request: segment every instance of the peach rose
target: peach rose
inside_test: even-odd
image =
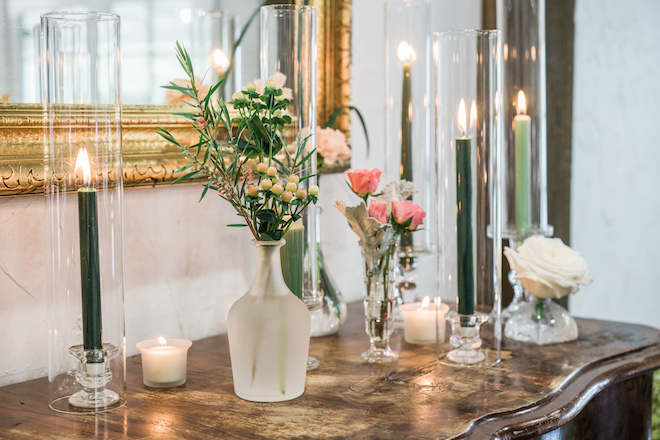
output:
[[[346,171],[346,175],[350,180],[353,191],[361,197],[365,197],[369,194],[373,194],[377,189],[382,170],[376,169],[369,170],[365,168],[358,168],[352,171]]]
[[[393,201],[392,205],[394,221],[399,225],[403,225],[410,220],[410,223],[404,228],[410,231],[414,231],[421,225],[426,214],[422,208],[411,200],[406,200],[402,201]]]
[[[325,128],[317,127],[316,133],[317,137],[317,151],[323,158],[325,164],[330,165],[334,164],[337,159],[350,159],[351,155],[351,150],[348,146],[345,134],[338,130],[330,128]]]
[[[373,218],[384,224],[387,223],[387,202],[376,200],[371,200],[368,210],[368,216]]]

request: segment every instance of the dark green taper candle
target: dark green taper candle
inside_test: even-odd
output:
[[[83,344],[85,350],[101,349],[103,345],[102,338],[101,297],[99,259],[98,226],[96,200],[96,191],[91,185],[91,174],[89,160],[86,150],[82,149],[76,162],[76,170],[82,169],[83,175],[84,187],[78,190],[79,226],[80,255],[81,265],[82,320],[83,322]]]
[[[472,212],[471,140],[469,136],[464,135],[456,139],[456,203],[457,259],[458,266],[457,279],[457,307],[459,315],[474,315],[474,288],[473,253]],[[460,130],[465,134],[466,120],[465,103],[461,100],[459,111],[458,125]]]
[[[398,50],[398,57],[404,62],[403,67],[402,102],[401,137],[401,155],[400,176],[401,180],[413,181],[412,133],[412,104],[411,81],[411,65],[416,56],[414,49],[406,41],[400,43]],[[411,251],[413,245],[412,234],[407,231],[401,235],[400,244],[401,250],[405,252]],[[412,200],[412,196],[408,199]]]

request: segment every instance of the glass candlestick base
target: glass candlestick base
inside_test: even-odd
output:
[[[111,344],[104,344],[102,349],[98,350],[85,350],[82,345],[70,347],[69,352],[79,360],[78,367],[76,374],[76,380],[83,386],[83,390],[77,392],[71,395],[68,399],[70,405],[80,408],[98,408],[109,407],[116,404],[120,401],[120,396],[116,393],[105,388],[108,383],[112,381],[112,373],[110,369],[109,359],[110,359],[118,354],[118,348]]]
[[[485,353],[480,349],[482,342],[480,335],[480,329],[481,325],[488,321],[488,315],[481,313],[477,313],[470,315],[461,315],[453,311],[446,314],[446,318],[450,323],[452,330],[452,334],[450,338],[450,343],[455,349],[446,354],[448,360],[454,363],[468,365],[479,363],[485,361],[486,357]]]
[[[549,299],[542,299],[536,298],[531,302],[521,304],[518,309],[508,320],[505,326],[505,337],[515,340],[534,343],[538,345],[545,345],[576,340],[578,336],[578,328],[575,320],[566,309]]]

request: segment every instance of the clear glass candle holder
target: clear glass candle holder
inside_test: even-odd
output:
[[[427,215],[424,221],[425,225],[433,225],[436,221],[436,208],[435,189],[436,185],[435,152],[433,140],[433,70],[430,1],[426,0],[387,0],[385,4],[385,31],[384,35],[385,53],[385,165],[383,182],[406,180],[415,183],[418,192],[411,196],[412,200],[423,208]],[[418,291],[432,291],[434,286],[418,286],[417,272],[420,256],[434,252],[436,241],[434,227],[425,227],[414,233],[404,232],[399,239],[397,262],[397,291],[403,302],[412,302],[416,300]]]
[[[166,338],[160,337],[152,339],[141,341],[136,344],[141,353],[143,380],[144,385],[155,388],[165,388],[174,387],[182,385],[186,382],[187,364],[187,353],[192,344],[189,340],[178,338]]]
[[[190,53],[199,75],[204,78],[204,84],[208,86],[215,85],[221,78],[225,78],[223,85],[217,90],[218,97],[222,96],[226,101],[230,101],[233,93],[239,91],[246,84],[242,84],[242,69],[241,48],[236,46],[240,24],[239,17],[225,12],[211,12],[200,9],[195,9],[192,14],[191,25],[192,40]]]
[[[121,131],[119,15],[90,12],[64,12],[41,15],[43,101],[46,133],[44,143],[45,165],[45,191],[49,223],[47,256],[49,276],[48,300],[50,408],[65,413],[98,413],[121,407],[126,403],[125,350],[123,282],[122,165]]]
[[[436,132],[438,159],[439,247],[438,256],[439,292],[444,298],[456,298],[456,307],[445,315],[451,326],[450,342],[453,349],[446,356],[447,361],[464,365],[488,364],[500,361],[501,337],[501,240],[499,167],[500,163],[501,123],[500,93],[501,87],[501,45],[498,31],[456,31],[436,33],[436,101],[437,109]]]
[[[307,139],[303,155],[310,153],[316,148],[317,107],[316,78],[316,23],[317,17],[316,8],[312,6],[282,5],[270,5],[261,7],[260,14],[261,44],[260,49],[261,71],[261,83],[264,88],[268,80],[274,81],[276,87],[283,89],[283,95],[290,103],[284,113],[292,118],[292,122],[283,134],[283,139],[289,152],[295,154],[299,139]],[[303,252],[302,290],[300,297],[310,311],[318,310],[322,305],[323,297],[319,291],[318,255],[316,243],[317,210],[309,208],[304,211],[302,220],[304,229]],[[317,172],[316,155],[312,154],[305,169],[293,170],[301,179],[300,186],[308,191],[310,186],[317,184]],[[309,370],[318,368],[318,360],[310,356]],[[288,156],[284,152],[279,155],[280,162],[288,164]]]

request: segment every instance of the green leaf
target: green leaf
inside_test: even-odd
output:
[[[173,185],[183,181],[187,180],[191,178],[196,177],[196,175],[201,173],[201,171],[200,170],[196,170],[178,178],[171,183],[171,185]]]
[[[346,106],[341,106],[334,111],[330,117],[326,125],[326,128],[332,128],[337,118],[342,112],[344,110],[348,109],[350,113],[351,110],[355,111],[361,123],[364,132],[367,145],[367,152],[369,155],[370,149],[370,143],[365,121],[362,115],[358,109],[353,106],[348,105]]]
[[[260,210],[257,214],[257,218],[264,222],[273,224],[277,221],[277,217],[275,211],[271,209],[267,209],[263,210]]]
[[[206,185],[200,197],[199,202],[201,202],[206,194],[208,190],[211,185],[212,182],[210,180]]]
[[[247,227],[247,225],[245,224],[228,224],[225,226],[232,227]]]

